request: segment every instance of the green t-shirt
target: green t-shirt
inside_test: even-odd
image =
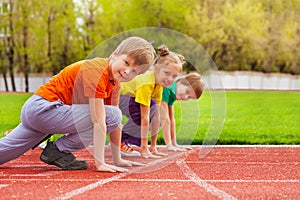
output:
[[[176,100],[176,85],[177,81],[174,81],[174,83],[168,87],[163,89],[162,100],[162,101],[166,102],[169,106],[172,106]]]

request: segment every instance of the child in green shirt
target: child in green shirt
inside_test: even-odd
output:
[[[162,100],[160,108],[160,116],[163,135],[166,146],[169,151],[184,151],[185,149],[177,144],[176,137],[176,122],[174,116],[174,109],[173,105],[176,100],[183,100],[183,101],[191,99],[199,99],[204,89],[204,82],[201,77],[198,73],[190,73],[175,81],[172,85],[168,87],[163,89]]]

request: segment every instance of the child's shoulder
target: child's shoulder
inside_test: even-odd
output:
[[[154,71],[148,71],[143,74],[138,75],[136,78],[136,80],[143,82],[148,81],[149,81],[153,82],[155,79]]]
[[[97,69],[106,70],[108,66],[109,62],[108,58],[103,58],[97,57],[95,58],[82,61],[81,66],[82,64],[81,69],[84,70]]]

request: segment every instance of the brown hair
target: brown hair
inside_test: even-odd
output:
[[[155,51],[151,43],[142,38],[134,36],[133,37],[129,37],[122,41],[119,45],[116,50],[118,55],[125,54],[126,54],[131,57],[135,60],[135,64],[139,65],[148,64],[152,64],[153,61],[156,55]]]
[[[162,46],[158,47],[158,56],[154,63],[154,67],[157,64],[163,65],[167,66],[170,63],[174,63],[178,65],[178,71],[181,72],[182,70],[182,66],[185,62],[185,60],[184,56],[181,55],[173,52],[171,51],[169,51],[168,47],[165,45],[160,45]]]
[[[180,79],[179,80],[182,84],[187,86],[191,86],[194,91],[195,95],[196,95],[197,99],[201,96],[204,90],[205,84],[203,80],[202,79],[200,74],[193,72],[195,73],[191,73],[184,76]]]

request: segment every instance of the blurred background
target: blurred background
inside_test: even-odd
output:
[[[300,90],[300,0],[174,0],[170,1],[150,0],[47,0],[40,1],[32,0],[0,0],[0,91],[13,91],[34,92],[39,85],[44,83],[53,75],[69,64],[85,58],[94,47],[103,41],[121,32],[140,27],[155,27],[171,29],[184,34],[198,42],[208,53],[219,69],[225,89],[235,89]],[[206,81],[213,80],[215,73],[206,74]],[[185,72],[193,70],[187,66]]]

